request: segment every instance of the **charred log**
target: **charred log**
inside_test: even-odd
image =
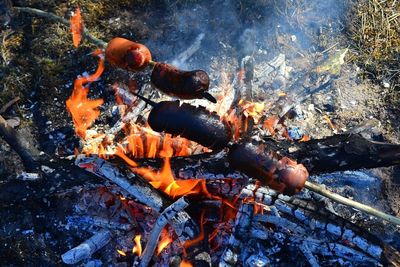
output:
[[[343,134],[330,137],[303,142],[290,142],[284,141],[280,142],[270,139],[258,143],[259,145],[264,144],[265,150],[272,151],[278,154],[292,158],[305,165],[310,175],[327,172],[350,170],[364,168],[374,168],[400,164],[400,145],[376,142],[370,141],[358,135]],[[58,159],[41,161],[32,156],[29,148],[25,151],[21,136],[16,134],[13,128],[11,132],[7,132],[3,137],[18,153],[27,162],[27,166],[34,164],[38,166],[47,166],[55,171],[48,173],[42,173],[42,178],[35,182],[16,180],[9,181],[0,185],[1,194],[0,201],[5,204],[15,203],[23,199],[39,198],[77,186],[86,184],[102,182],[98,178],[75,166],[68,160]],[[232,178],[236,179],[245,178],[242,173],[228,168],[226,154],[222,152],[217,154],[205,154],[187,157],[179,157],[171,159],[172,170],[178,179],[211,179]],[[138,164],[160,169],[163,161],[159,159],[138,160]]]

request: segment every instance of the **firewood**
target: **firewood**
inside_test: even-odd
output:
[[[89,258],[91,255],[109,243],[112,237],[112,233],[107,230],[102,230],[93,235],[92,237],[65,253],[61,256],[64,263],[69,264],[75,264],[81,261],[81,260]]]
[[[151,233],[145,248],[138,264],[140,267],[144,267],[148,266],[153,255],[159,239],[162,230],[176,214],[186,208],[189,204],[188,200],[182,197],[168,207],[162,212],[157,220]]]

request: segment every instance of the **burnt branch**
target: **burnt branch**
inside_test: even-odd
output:
[[[351,170],[366,168],[386,167],[400,164],[400,145],[372,141],[368,140],[357,134],[341,134],[321,139],[317,139],[304,142],[279,142],[269,139],[262,142],[268,150],[276,151],[281,154],[296,159],[298,163],[302,163],[307,169],[310,174],[329,173],[329,172]]]
[[[40,157],[40,152],[35,146],[33,141],[29,138],[28,134],[24,134],[23,131],[17,131],[8,125],[6,120],[0,115],[0,135],[16,152],[20,157],[27,171],[32,171],[36,170],[38,165],[37,162]]]
[[[143,252],[142,257],[141,255],[139,266],[142,267],[148,266],[153,255],[159,239],[162,230],[176,214],[186,208],[190,203],[183,197],[182,197],[168,207],[162,212],[156,222],[148,240],[146,247]]]
[[[28,14],[52,20],[60,23],[68,27],[70,26],[70,22],[68,20],[58,16],[52,13],[37,9],[33,8],[25,7],[16,7],[16,6],[12,9],[19,12],[28,13]],[[83,30],[83,34],[86,39],[94,44],[99,46],[102,47],[106,47],[107,43],[97,38],[90,34],[88,30],[86,28]]]
[[[140,202],[150,207],[157,212],[161,214],[164,210],[169,215],[168,207],[174,210],[174,207],[171,200],[152,187],[149,183],[140,176],[131,172],[130,170],[125,171],[120,169],[116,166],[105,160],[97,157],[78,157],[76,161],[77,165],[100,177],[110,181],[118,186]],[[198,225],[196,223],[187,212],[177,209],[173,217],[168,221],[174,229],[178,237],[181,241],[192,240],[196,238],[200,234]],[[205,264],[205,266],[210,266],[211,264],[209,253],[198,247],[191,247],[188,251],[188,257],[195,262]],[[185,204],[186,200],[182,202],[184,203],[178,202],[178,204]]]
[[[109,230],[103,230],[98,232],[89,239],[85,241],[76,247],[73,248],[65,253],[61,256],[64,263],[69,264],[75,264],[81,261],[81,260],[89,258],[91,255],[103,247],[111,241],[112,234]]]

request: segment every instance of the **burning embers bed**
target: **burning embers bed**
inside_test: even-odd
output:
[[[67,107],[72,116],[77,136],[81,138],[82,148],[76,160],[77,165],[109,181],[114,185],[86,193],[77,208],[79,216],[70,218],[70,225],[96,226],[99,230],[92,237],[62,256],[64,263],[73,264],[87,258],[115,239],[113,250],[114,263],[144,266],[207,266],[211,265],[232,266],[239,264],[250,266],[260,266],[290,264],[300,256],[311,265],[328,264],[356,264],[379,265],[383,249],[379,244],[353,225],[326,211],[320,196],[301,191],[309,174],[305,167],[294,160],[271,153],[265,153],[263,147],[257,147],[248,140],[253,131],[268,132],[281,138],[289,138],[285,127],[278,117],[266,117],[266,104],[252,102],[251,89],[245,79],[248,62],[244,62],[233,85],[226,83],[221,86],[221,94],[214,96],[208,93],[209,77],[203,70],[181,71],[170,65],[152,61],[151,53],[145,46],[122,38],[116,38],[109,42],[106,51],[99,50],[93,53],[100,58],[98,67],[94,74],[75,79],[73,92],[67,103]],[[99,106],[103,104],[103,99],[88,99],[89,85],[99,79],[103,72],[105,59],[113,66],[133,71],[139,71],[152,66],[151,82],[154,86],[165,94],[202,103],[205,107],[174,101],[162,101],[156,102],[137,93],[135,86],[115,84],[113,88],[120,118],[111,128],[101,129],[93,124],[100,115]],[[227,154],[226,166],[251,178],[250,182],[233,176],[204,179],[189,177],[176,177],[176,172],[171,164],[171,157],[187,157],[196,164],[195,155],[218,157],[220,153]],[[162,158],[163,164],[159,171],[142,164],[153,158]],[[138,116],[147,117],[147,121],[138,120]],[[286,195],[300,194],[294,199]],[[96,205],[95,212],[87,210]]]

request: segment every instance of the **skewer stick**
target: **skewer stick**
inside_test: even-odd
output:
[[[329,190],[325,189],[318,185],[308,181],[306,181],[305,184],[305,188],[324,196],[337,202],[354,208],[361,211],[374,216],[390,222],[400,226],[400,218],[387,214],[364,204],[352,200],[344,197],[340,195],[329,191]]]
[[[70,26],[70,22],[68,20],[49,12],[33,8],[25,7],[13,7],[14,10],[31,14],[37,16],[46,18],[55,21],[59,22],[63,24],[68,27]],[[91,35],[88,30],[84,27],[83,33],[84,37],[91,42],[95,44],[104,48],[108,47],[106,42]]]

